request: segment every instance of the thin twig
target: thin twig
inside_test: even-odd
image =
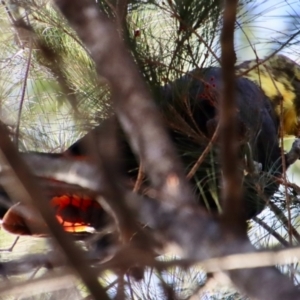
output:
[[[16,128],[15,143],[17,148],[18,148],[19,138],[20,128],[21,118],[23,106],[25,100],[25,96],[27,85],[30,67],[31,66],[32,50],[33,45],[32,38],[30,35],[29,40],[30,38],[29,47],[28,58],[23,81],[23,85],[21,95],[20,103],[18,113]]]
[[[190,179],[194,176],[200,166],[211,149],[219,134],[219,124],[221,123],[218,123],[218,124],[213,135],[208,144],[202,153],[187,175],[187,178]]]
[[[45,286],[47,286],[47,292],[55,291],[67,288],[68,287],[74,287],[76,283],[76,277],[72,274],[70,270],[64,270],[59,272],[54,275],[49,275],[41,277],[43,278],[34,279],[24,282],[19,282],[16,284],[11,284],[5,283],[5,286],[0,286],[0,293],[1,297],[13,296],[15,297],[19,296],[23,298],[24,297],[30,297],[34,295],[38,295],[44,293],[45,293]]]
[[[220,103],[220,136],[222,140],[221,147],[221,159],[223,175],[223,183],[222,196],[224,216],[225,223],[242,234],[246,234],[246,227],[245,216],[243,216],[243,205],[241,189],[242,185],[242,178],[239,169],[237,133],[237,119],[235,93],[235,71],[234,66],[236,59],[234,48],[234,32],[238,0],[227,0],[225,3],[223,19],[223,26],[221,34],[221,47],[222,51],[221,60],[222,69],[223,91]]]
[[[266,62],[271,58],[278,53],[290,42],[296,37],[299,35],[300,31],[299,29],[297,32],[296,32],[288,38],[288,40],[282,44],[279,48],[274,51],[269,55],[263,59],[259,60],[259,62],[258,62],[243,72],[238,75],[239,77],[243,77],[244,76],[253,70]]]
[[[137,177],[133,190],[133,192],[138,192],[142,184],[142,182],[144,178],[143,166],[142,163],[140,163]]]
[[[287,247],[291,244],[285,240],[277,231],[272,228],[266,223],[264,221],[257,217],[254,217],[253,220],[258,224],[264,228],[267,232],[275,237],[283,246]]]

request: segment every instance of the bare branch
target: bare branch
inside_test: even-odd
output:
[[[243,216],[243,203],[241,194],[242,178],[240,172],[238,156],[237,129],[237,119],[235,95],[235,73],[234,66],[236,58],[234,48],[234,32],[238,0],[226,0],[223,17],[223,26],[221,34],[221,44],[222,54],[221,58],[223,87],[223,91],[220,103],[220,138],[222,139],[221,156],[223,175],[223,183],[222,196],[225,223],[240,234],[246,234],[246,229],[245,216]]]
[[[9,139],[6,131],[2,123],[0,126],[0,133],[1,137],[0,142],[0,148],[6,160],[13,170],[15,175],[23,186],[25,191],[24,200],[25,204],[32,206],[33,205],[38,209],[41,215],[48,226],[50,232],[53,235],[63,251],[66,258],[70,264],[78,273],[87,287],[94,296],[103,299],[109,299],[97,279],[97,276],[91,267],[90,269],[82,251],[71,241],[69,236],[64,232],[55,217],[48,202],[44,198],[43,194],[38,189],[33,178],[29,171],[27,166],[23,161],[12,143]]]
[[[133,149],[139,156],[155,188],[159,189],[163,199],[170,202],[185,203],[192,203],[193,197],[183,172],[183,169],[176,155],[166,131],[162,125],[162,120],[159,111],[152,100],[149,92],[143,80],[130,55],[112,22],[107,19],[104,14],[99,11],[92,1],[81,1],[57,0],[55,3],[70,23],[84,43],[89,51],[91,56],[95,62],[98,74],[108,80],[111,87],[116,111],[120,122],[124,130],[128,136]]]

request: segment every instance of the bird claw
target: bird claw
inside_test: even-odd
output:
[[[261,163],[254,161],[253,162],[254,170],[254,174],[259,174],[262,170],[262,163]]]
[[[288,166],[292,164],[298,159],[300,159],[300,140],[298,137],[293,143],[291,148],[289,152],[286,154],[287,164]]]

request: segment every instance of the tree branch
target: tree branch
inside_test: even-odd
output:
[[[221,34],[221,46],[222,52],[221,59],[223,86],[223,90],[220,105],[220,137],[222,141],[221,146],[221,158],[223,174],[223,181],[222,198],[225,224],[240,234],[246,234],[247,227],[243,213],[243,207],[244,203],[241,196],[242,178],[240,172],[238,156],[237,129],[237,108],[235,98],[235,71],[234,66],[236,59],[234,48],[234,32],[238,0],[227,0],[225,3],[223,18],[223,26]]]
[[[65,257],[73,268],[77,272],[92,294],[95,298],[99,297],[102,299],[109,299],[104,290],[101,286],[97,279],[97,275],[87,262],[82,251],[74,243],[66,233],[62,229],[60,225],[57,221],[48,202],[44,198],[43,193],[38,188],[30,172],[28,167],[21,158],[20,155],[10,140],[7,135],[7,131],[4,126],[0,123],[0,147],[3,156],[14,172],[14,174],[19,181],[24,191],[24,195],[23,199],[24,203],[30,206],[34,206],[37,208],[48,227],[50,232],[56,240],[58,244],[63,251]]]

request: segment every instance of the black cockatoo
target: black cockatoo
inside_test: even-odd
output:
[[[283,171],[281,150],[279,146],[280,131],[288,135],[298,136],[300,110],[300,68],[296,63],[284,56],[277,55],[261,64],[258,60],[244,62],[236,67],[236,91],[238,126],[238,142],[240,146],[241,174],[244,178],[243,183],[244,214],[246,219],[250,219],[262,211],[270,198],[277,191],[279,184],[276,178],[280,177]],[[218,139],[217,135],[202,161],[193,174],[189,173],[208,145],[218,127],[218,104],[222,90],[221,69],[217,67],[211,67],[193,71],[161,88],[155,97],[160,107],[171,138],[178,153],[181,157],[199,203],[204,206],[213,213],[222,211],[222,205],[219,201],[221,171],[218,153]],[[100,229],[106,222],[107,215],[101,206],[93,199],[93,195],[69,194],[62,192],[48,196],[50,202],[53,207],[57,218],[67,231],[74,232],[81,232]],[[43,235],[43,227],[38,233],[31,232],[26,223],[32,221],[31,217],[25,218],[20,213],[23,204],[17,204],[10,208],[2,207],[0,212],[3,219],[2,225],[8,231],[19,234],[34,234]],[[125,135],[120,131],[119,137],[121,148],[121,156],[124,172],[128,177],[133,186],[138,173],[139,163],[128,144]],[[68,157],[75,160],[89,157],[86,140],[92,135],[97,148],[97,139],[101,139],[100,130],[103,125],[99,125],[61,154],[55,154],[56,157]],[[284,155],[286,168],[300,156],[300,141],[296,140],[290,152]],[[145,178],[140,190],[141,194],[147,187],[147,178]],[[9,198],[3,189],[2,193],[4,200]],[[280,119],[283,126],[280,130]]]

